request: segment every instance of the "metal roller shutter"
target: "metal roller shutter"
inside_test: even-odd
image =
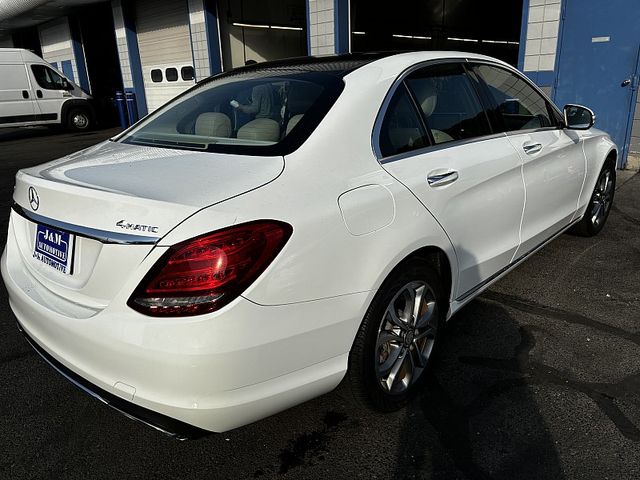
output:
[[[187,0],[138,0],[135,5],[136,26],[147,104],[149,112],[153,111],[194,84],[194,80],[183,80],[181,73],[182,67],[193,67],[193,61],[190,36]],[[175,68],[178,74],[176,81],[174,73]],[[154,71],[154,77],[152,81],[151,71]],[[158,70],[162,73],[160,77]]]

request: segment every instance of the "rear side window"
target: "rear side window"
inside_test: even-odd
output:
[[[387,157],[428,146],[429,142],[421,121],[405,86],[401,85],[394,95],[388,107],[383,121],[381,127],[379,141],[380,152],[383,157]]]
[[[526,82],[511,72],[498,67],[486,65],[479,65],[474,68],[487,85],[490,94],[497,106],[498,114],[503,123],[502,130],[507,131],[525,130],[550,127],[555,126],[555,122],[550,115],[547,101],[533,88]]]
[[[41,88],[51,90],[64,90],[66,82],[64,78],[50,68],[44,65],[31,65],[31,69],[38,84]]]
[[[408,77],[406,82],[422,112],[426,124],[436,144],[472,138],[491,134],[491,128],[472,81],[466,73],[463,66],[459,64],[443,64],[423,68],[415,72]]]

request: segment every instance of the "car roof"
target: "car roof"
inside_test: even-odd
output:
[[[356,53],[316,56],[296,57],[280,60],[257,63],[241,67],[210,77],[215,79],[239,75],[271,71],[275,74],[285,71],[310,72],[322,72],[331,73],[341,76],[345,76],[366,66],[372,66],[401,71],[415,64],[431,60],[446,59],[477,60],[488,61],[512,67],[503,61],[484,55],[469,52],[447,51],[391,51],[387,52]]]

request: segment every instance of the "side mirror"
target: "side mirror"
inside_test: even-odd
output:
[[[588,108],[580,105],[569,104],[564,106],[564,120],[566,128],[577,130],[588,130],[595,124],[596,116],[594,112]]]
[[[74,89],[73,85],[65,79],[63,79],[62,85],[62,89],[68,91],[70,91]]]

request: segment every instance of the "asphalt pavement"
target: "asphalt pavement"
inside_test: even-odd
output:
[[[193,441],[179,442],[126,418],[72,386],[39,358],[19,333],[0,281],[0,479],[165,479],[301,478],[310,479],[374,478],[477,479],[640,479],[640,176],[622,172],[619,179],[614,208],[602,234],[590,239],[563,235],[463,309],[448,324],[434,369],[423,392],[404,411],[384,415],[357,408],[344,388],[243,428]],[[15,171],[61,156],[115,135],[117,129],[73,134],[37,129],[0,130],[0,247],[4,246]]]

